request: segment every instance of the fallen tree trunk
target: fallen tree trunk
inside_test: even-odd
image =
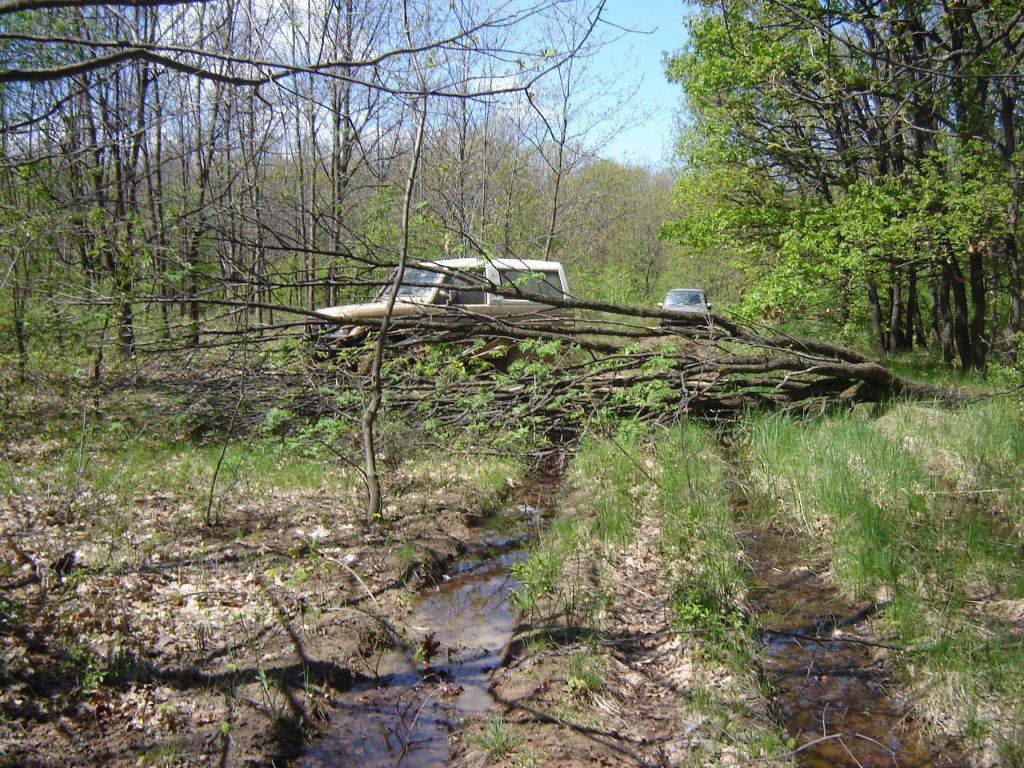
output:
[[[611,334],[597,345],[578,343],[580,336],[552,331],[542,338],[563,338],[562,354],[525,360],[503,371],[495,370],[446,377],[444,371],[407,370],[399,359],[384,390],[389,410],[418,414],[416,418],[433,423],[439,432],[457,435],[476,428],[489,435],[534,432],[537,446],[554,443],[565,449],[586,432],[591,421],[600,416],[631,417],[654,423],[670,423],[684,417],[719,422],[755,408],[815,413],[901,397],[949,404],[965,398],[961,392],[901,378],[877,362],[844,347],[817,340],[760,335],[734,325],[734,332],[724,332],[721,327],[696,327],[670,332],[635,327],[624,343],[613,343]],[[335,371],[331,387],[361,388],[358,373]],[[408,355],[414,367],[424,355]],[[652,340],[637,347],[638,337]]]
[[[602,318],[578,321],[573,328],[514,327],[507,322],[483,332],[486,340],[505,339],[517,361],[492,367],[494,360],[477,358],[476,333],[463,333],[461,344],[452,344],[452,326],[442,323],[398,323],[403,342],[389,346],[392,359],[384,366],[382,388],[385,409],[413,413],[455,436],[473,428],[492,434],[536,431],[538,445],[555,434],[563,444],[568,436],[586,434],[590,421],[604,415],[633,417],[660,424],[687,417],[718,421],[752,409],[787,410],[816,413],[860,403],[902,398],[952,403],[965,399],[961,392],[899,377],[880,363],[848,348],[819,340],[758,333],[754,329],[714,317],[707,323],[665,329],[640,325],[634,318]],[[286,402],[289,409],[304,416],[358,419],[362,397],[369,389],[369,377],[356,366],[335,362],[307,364],[302,374],[267,368],[248,369],[244,377],[228,365],[206,383],[188,379],[189,399],[209,410],[214,430],[220,413],[230,413],[239,400],[231,382],[246,380],[246,403],[236,419],[258,425],[267,410]],[[535,351],[541,342],[561,340],[559,353]]]

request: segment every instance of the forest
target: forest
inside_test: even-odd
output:
[[[283,0],[0,0],[0,765],[971,765],[1024,765],[1024,584],[1018,564],[1024,527],[1024,384],[1019,213],[1024,145],[1024,8],[1001,0],[682,0],[661,22],[678,32],[658,71],[608,77],[597,63],[614,42],[645,44],[646,27],[612,23],[607,0]],[[473,316],[466,338],[439,322],[390,317],[405,272],[420,263],[462,257],[560,262],[570,292],[541,298],[573,319],[547,327]],[[498,589],[511,622],[496,641],[451,637],[419,601],[453,582],[480,541],[515,541]],[[677,91],[675,152],[651,165],[610,157],[610,142],[645,117],[637,101],[638,77],[665,79]],[[378,297],[392,301],[360,346],[321,356],[309,344],[324,309]],[[815,698],[779,670],[815,647],[840,691]],[[712,310],[683,322],[658,302],[675,287],[705,289]],[[465,654],[486,644],[485,707],[466,707]],[[522,286],[493,285],[487,291],[522,296]]]

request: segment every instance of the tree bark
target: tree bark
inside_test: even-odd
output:
[[[940,274],[937,299],[938,313],[940,320],[940,342],[943,360],[947,364],[952,362],[955,356],[954,324],[950,302],[950,296],[952,280],[951,267],[949,259],[943,259],[940,264]]]
[[[870,312],[871,316],[875,350],[880,355],[886,353],[886,336],[884,331],[882,310],[875,279],[873,274],[868,274],[866,278]]]
[[[971,312],[969,327],[969,340],[971,355],[971,364],[975,370],[984,371],[989,344],[986,332],[986,293],[984,263],[984,248],[980,246],[974,246],[969,249],[969,269]]]
[[[1007,264],[1007,280],[1009,297],[1007,322],[1005,330],[1004,357],[1010,363],[1016,362],[1018,353],[1018,346],[1016,335],[1021,331],[1022,311],[1022,293],[1020,259],[1015,236],[1009,234],[1004,240]]]
[[[971,338],[968,317],[968,307],[966,283],[958,261],[954,253],[950,251],[947,256],[947,263],[949,267],[950,283],[953,300],[953,331],[956,347],[962,370],[967,370],[972,364]]]
[[[361,422],[365,473],[367,485],[367,519],[379,518],[383,509],[382,491],[376,457],[375,424],[382,403],[383,387],[381,371],[391,317],[409,257],[410,229],[412,202],[425,129],[427,113],[427,96],[420,96],[418,102],[419,114],[414,144],[407,174],[402,208],[401,241],[398,267],[395,272],[383,318],[376,340],[371,368],[370,396],[364,410]]]
[[[905,331],[908,349],[911,345],[910,340],[914,339],[918,347],[923,348],[927,346],[927,339],[925,335],[918,294],[918,283],[917,268],[914,264],[908,267],[907,284],[907,299],[905,325]]]
[[[891,294],[889,323],[890,327],[890,335],[888,347],[893,352],[902,351],[908,348],[906,341],[910,335],[904,334],[903,325],[902,281],[898,268],[893,268],[891,276]]]

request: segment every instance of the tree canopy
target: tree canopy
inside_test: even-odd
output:
[[[1018,214],[1020,198],[1021,81],[1024,34],[1018,2],[835,2],[831,0],[728,0],[698,4],[689,18],[687,45],[667,61],[667,75],[685,89],[689,120],[680,145],[687,167],[678,189],[689,213],[667,231],[696,250],[721,242],[760,279],[747,296],[748,311],[816,311],[840,324],[870,317],[878,349],[907,349],[914,343],[940,345],[947,360],[957,357],[963,366],[982,367],[991,346],[1015,355],[1021,316]],[[930,301],[924,302],[920,279],[927,280]],[[926,330],[921,306],[931,309]]]

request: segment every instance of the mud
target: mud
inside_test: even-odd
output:
[[[510,592],[515,586],[510,566],[523,555],[522,546],[537,535],[541,521],[541,510],[525,503],[501,511],[485,526],[439,582],[415,598],[410,615],[403,620],[404,635],[401,642],[375,659],[373,678],[335,697],[324,735],[308,749],[297,765],[312,768],[346,765],[410,767],[444,765],[454,756],[450,742],[465,716],[486,712],[494,703],[489,692],[489,674],[498,667],[519,615],[510,602]],[[516,498],[531,498],[534,504],[546,504],[552,482],[536,483],[516,492]]]
[[[849,603],[834,592],[823,576],[824,566],[798,554],[802,548],[774,529],[761,527],[744,529],[740,538],[752,569],[750,602],[761,626],[761,658],[765,675],[774,692],[774,705],[784,727],[796,744],[796,761],[804,768],[826,768],[830,766],[914,768],[968,765],[954,749],[929,744],[922,736],[911,707],[890,674],[888,660],[891,648],[887,647],[871,620],[885,605]]]
[[[387,520],[373,523],[336,510],[358,509],[359,500],[326,488],[317,491],[282,493],[260,501],[249,499],[226,505],[215,525],[192,522],[182,500],[169,493],[138,498],[128,517],[112,520],[101,499],[68,511],[66,497],[43,493],[9,495],[0,501],[3,534],[0,545],[0,765],[19,766],[280,766],[293,762],[327,723],[336,697],[372,679],[381,650],[390,646],[408,610],[408,596],[436,582],[471,538],[481,510],[462,496],[393,494]]]
[[[746,695],[750,687],[713,661],[699,657],[699,639],[672,632],[663,561],[658,549],[659,523],[652,515],[637,525],[637,539],[623,548],[584,547],[564,562],[565,573],[577,584],[581,604],[572,616],[544,609],[523,619],[508,650],[508,663],[492,674],[491,692],[496,704],[487,714],[472,720],[458,736],[453,764],[457,768],[492,766],[679,766],[735,763],[736,747],[722,736],[722,722],[701,708],[697,700],[703,694],[726,701],[738,729],[753,728],[770,717],[755,697]],[[576,489],[560,514],[577,514],[586,509],[586,489]],[[507,745],[499,751],[487,736],[497,728],[507,735]]]

